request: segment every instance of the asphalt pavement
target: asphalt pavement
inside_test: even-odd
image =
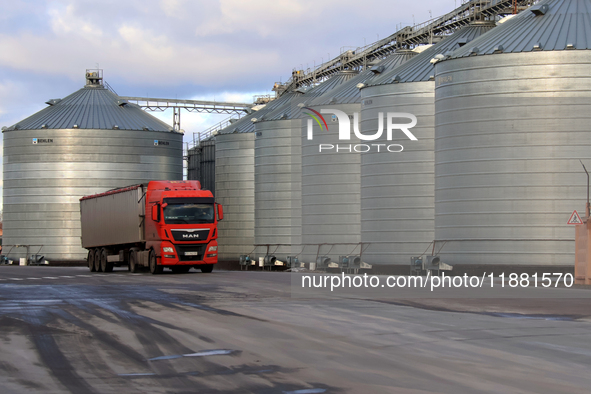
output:
[[[587,393],[591,384],[591,302],[576,295],[589,290],[563,289],[574,296],[555,300],[533,299],[427,299],[413,300],[360,297],[344,292],[328,297],[291,290],[293,273],[220,271],[211,273],[165,274],[131,273],[121,268],[112,273],[91,273],[83,267],[36,267],[0,266],[0,393],[286,393],[293,394],[340,393]]]

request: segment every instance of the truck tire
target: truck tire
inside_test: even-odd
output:
[[[101,250],[98,248],[94,250],[94,271],[96,272],[100,272],[100,258]]]
[[[103,248],[100,252],[100,272],[108,272],[107,269],[107,250]]]
[[[128,269],[131,273],[135,273],[138,271],[137,260],[137,255],[135,251],[130,251],[129,256],[129,262]]]
[[[163,268],[161,265],[157,265],[157,258],[154,251],[152,250],[151,249],[149,256],[149,269],[151,274],[159,274],[163,272]]]
[[[201,269],[202,273],[211,273],[213,270],[213,264],[207,264],[205,265],[201,265],[199,268]]]
[[[88,253],[87,261],[90,272],[94,272],[95,270],[94,259],[95,253],[94,249],[90,249]]]

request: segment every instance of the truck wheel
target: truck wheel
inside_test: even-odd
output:
[[[162,273],[163,269],[162,265],[157,265],[157,258],[154,251],[152,250],[151,249],[149,256],[149,269],[151,274],[158,274]]]
[[[200,268],[203,274],[204,273],[211,273],[213,270],[213,264],[208,264],[204,265],[201,265]]]
[[[94,271],[96,272],[100,272],[100,260],[101,250],[97,248],[97,249],[94,250]]]
[[[103,248],[100,252],[100,272],[108,272],[107,267],[107,253],[106,249]]]
[[[136,273],[137,271],[137,255],[135,251],[131,251],[129,255],[129,263],[128,270],[132,273]]]
[[[90,272],[94,272],[95,270],[94,259],[95,253],[94,249],[90,249],[88,253],[87,261]]]

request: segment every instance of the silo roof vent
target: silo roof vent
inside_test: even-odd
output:
[[[385,69],[385,67],[381,65],[374,68],[371,68],[371,72],[375,73],[373,74],[378,74],[382,73]]]
[[[529,8],[529,9],[534,15],[539,16],[544,15],[548,12],[549,8],[550,7],[546,4],[542,4],[540,5],[536,5]]]
[[[46,104],[50,105],[51,106],[52,106],[60,102],[62,100],[58,98],[59,99],[52,99],[47,101]]]
[[[463,37],[459,39],[458,39],[457,43],[458,47],[461,47],[468,43],[471,40],[467,37]]]

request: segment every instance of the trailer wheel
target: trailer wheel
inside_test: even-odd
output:
[[[199,268],[201,269],[202,273],[211,273],[213,270],[213,264],[207,264],[205,265],[201,265]]]
[[[98,248],[94,250],[94,271],[96,272],[100,272],[100,260],[101,250]]]
[[[149,256],[149,269],[151,274],[159,274],[163,272],[163,268],[161,265],[157,265],[157,258],[154,251],[152,250],[151,249]]]
[[[129,256],[129,263],[128,270],[132,273],[136,273],[138,269],[137,268],[137,255],[135,251],[130,251]]]
[[[94,272],[95,270],[94,259],[95,253],[94,249],[90,249],[88,253],[87,261],[90,272]]]
[[[100,272],[108,272],[107,267],[107,253],[106,249],[102,248],[100,252]]]

